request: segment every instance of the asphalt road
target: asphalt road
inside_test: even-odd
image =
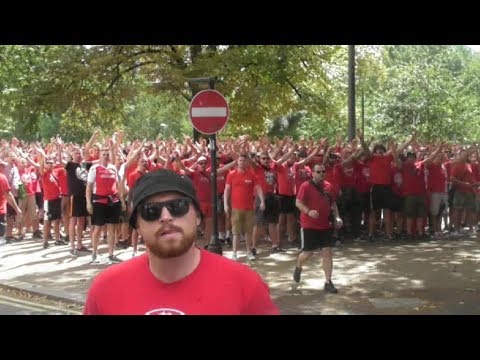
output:
[[[43,299],[40,303],[40,300],[33,298],[30,300],[4,294],[0,294],[0,315],[79,315],[80,313],[78,310],[70,309],[60,306],[54,302],[46,303]]]

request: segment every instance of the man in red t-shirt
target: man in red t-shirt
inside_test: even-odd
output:
[[[212,233],[212,220],[213,216],[212,205],[212,187],[211,183],[212,169],[207,167],[208,159],[204,156],[200,156],[191,168],[183,167],[184,170],[192,180],[199,198],[200,208],[204,218],[201,225],[203,232],[204,230],[203,244],[198,244],[206,248],[211,241]],[[233,162],[217,169],[217,179],[219,174],[223,174],[225,173],[235,166],[235,162]]]
[[[297,194],[296,205],[301,213],[300,217],[302,232],[301,247],[301,251],[298,256],[293,276],[294,280],[294,286],[297,286],[300,281],[302,268],[305,262],[312,256],[314,251],[318,249],[322,249],[323,263],[323,268],[326,281],[324,287],[325,292],[336,293],[337,290],[331,280],[333,265],[333,256],[332,252],[333,238],[333,230],[330,216],[333,211],[335,227],[339,229],[342,225],[342,221],[339,215],[335,200],[337,196],[337,192],[333,186],[328,182],[324,180],[326,174],[326,170],[324,164],[316,164],[313,168],[313,179],[302,184]]]
[[[130,222],[144,238],[148,250],[145,254],[109,268],[95,278],[88,292],[84,314],[89,315],[238,315],[276,315],[280,312],[270,297],[268,286],[256,272],[247,266],[237,263],[218,255],[196,247],[197,228],[201,221],[200,205],[193,184],[188,177],[174,173],[173,171],[161,169],[147,174],[138,180],[132,192],[132,214]]]
[[[42,152],[39,161],[39,172],[43,186],[44,198],[44,214],[43,237],[43,245],[44,249],[48,248],[51,228],[53,226],[55,241],[55,245],[67,245],[60,237],[61,204],[60,191],[60,186],[58,180],[53,173],[53,169],[55,162],[54,157],[47,157]]]
[[[89,171],[87,178],[86,194],[87,206],[87,210],[92,216],[91,220],[93,225],[92,240],[92,263],[99,263],[97,251],[101,230],[106,223],[107,228],[108,258],[111,263],[117,263],[123,261],[114,255],[115,240],[114,233],[116,224],[120,223],[120,218],[121,212],[126,210],[122,189],[119,185],[119,178],[115,166],[110,163],[110,148],[103,148],[100,153],[101,157],[98,164],[92,166]]]
[[[461,154],[457,161],[454,162],[451,169],[451,179],[452,183],[455,188],[452,205],[452,221],[455,231],[452,235],[457,235],[460,230],[461,214],[464,210],[466,213],[466,218],[467,226],[469,226],[473,229],[476,220],[475,207],[475,194],[474,190],[477,185],[472,169],[469,158],[473,149],[469,149]],[[472,230],[472,236],[474,233]]]
[[[258,179],[250,168],[246,164],[246,155],[239,155],[236,169],[230,172],[227,177],[224,196],[224,208],[227,218],[231,212],[231,217],[233,240],[232,245],[233,255],[233,259],[237,260],[237,251],[240,235],[245,233],[245,240],[248,255],[250,259],[254,259],[256,255],[252,251],[252,238],[254,223],[254,197],[255,192],[260,200],[259,209],[265,211],[265,204],[264,195],[261,187],[258,183]]]

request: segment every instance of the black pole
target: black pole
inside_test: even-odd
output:
[[[222,255],[222,245],[219,239],[218,234],[217,209],[217,154],[216,133],[210,135],[210,145],[211,157],[212,169],[211,173],[212,197],[212,235],[208,247],[208,251],[213,252],[217,254]],[[215,79],[211,78],[209,80],[209,88],[214,90]]]
[[[222,245],[219,239],[218,235],[217,212],[217,159],[216,138],[216,134],[212,134],[210,137],[210,145],[212,168],[211,174],[212,194],[212,206],[213,210],[212,223],[212,236],[208,248],[209,251],[222,255]]]
[[[348,103],[348,118],[349,122],[348,133],[348,140],[350,141],[354,139],[356,135],[356,130],[355,107],[355,45],[349,45],[348,50],[348,82],[349,86]]]
[[[362,90],[361,104],[362,108],[361,106],[362,112],[362,133],[364,136],[365,132],[364,127],[365,123],[364,112],[364,90]]]
[[[212,134],[209,138],[210,142],[210,153],[212,165],[211,176],[211,190],[212,194],[211,197],[213,214],[212,219],[212,235],[207,250],[222,255],[222,245],[218,237],[217,206],[217,157],[216,134]],[[214,90],[216,81],[221,81],[214,77],[206,77],[204,78],[192,78],[188,79],[189,84],[203,84],[208,83],[210,89]],[[194,136],[196,135],[200,136],[200,133],[194,129]],[[199,91],[198,90],[195,90],[195,94]],[[192,91],[193,93],[193,86]]]

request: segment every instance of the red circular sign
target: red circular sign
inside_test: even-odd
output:
[[[229,108],[226,100],[220,92],[213,90],[203,90],[195,95],[190,104],[189,115],[194,128],[201,133],[208,135],[214,134],[223,129],[229,118]]]

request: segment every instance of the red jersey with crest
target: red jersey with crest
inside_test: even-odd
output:
[[[245,265],[202,249],[200,262],[194,271],[183,279],[170,283],[164,283],[153,275],[149,267],[149,260],[146,254],[112,266],[100,273],[94,280],[89,290],[84,310],[84,315],[279,315],[279,310],[270,297],[268,286],[256,272]]]
[[[91,167],[88,174],[87,181],[88,183],[93,184],[93,194],[98,195],[104,197],[117,194],[117,171],[114,165],[109,164],[105,167],[99,164],[96,164]],[[94,202],[103,203],[107,203],[107,198],[103,199],[98,199]]]

